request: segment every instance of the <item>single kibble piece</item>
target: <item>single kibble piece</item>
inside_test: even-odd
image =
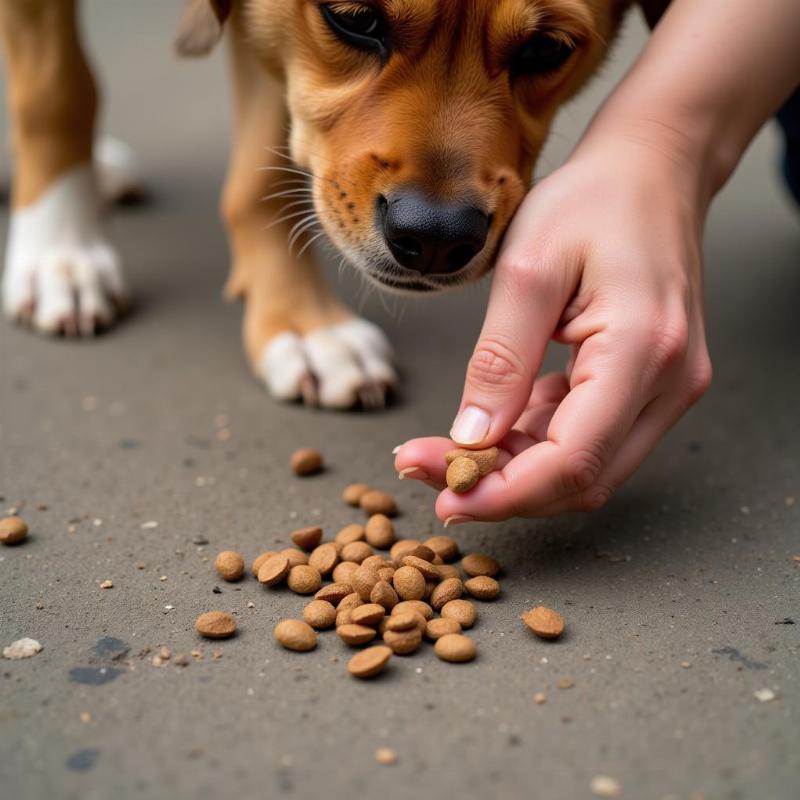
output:
[[[330,542],[318,546],[313,550],[308,558],[308,563],[317,569],[321,575],[325,576],[332,572],[339,560],[339,556],[336,545]]]
[[[275,627],[274,636],[280,645],[289,650],[303,652],[313,650],[317,644],[317,635],[314,629],[305,621],[292,619],[281,620]]]
[[[420,545],[419,541],[411,539],[402,539],[395,542],[390,549],[390,558],[399,564],[401,561],[402,557],[411,553]]]
[[[382,514],[389,517],[394,517],[397,513],[397,509],[396,502],[390,494],[379,490],[369,490],[361,496],[359,503],[360,507],[369,515]]]
[[[347,644],[353,646],[364,644],[375,638],[376,634],[375,629],[364,625],[359,625],[351,622],[350,623],[337,626],[337,635]]]
[[[483,576],[495,577],[500,571],[500,565],[495,559],[488,555],[484,554],[469,554],[462,559],[461,564],[462,568],[470,577]]]
[[[426,623],[425,634],[431,641],[436,641],[444,635],[453,634],[460,634],[462,631],[461,625],[455,619],[441,618],[431,620]]]
[[[351,582],[353,589],[364,602],[370,601],[371,593],[373,588],[380,580],[376,571],[360,565],[353,574]]]
[[[12,545],[20,543],[27,537],[28,531],[28,527],[24,520],[16,515],[0,519],[0,542],[5,545]]]
[[[442,535],[438,535],[430,538],[423,543],[428,547],[437,555],[441,557],[444,562],[451,561],[458,557],[459,551],[455,540],[448,536]]]
[[[340,583],[336,582],[328,585],[318,590],[315,596],[315,599],[327,601],[336,607],[349,595],[353,592],[352,586],[348,583]]]
[[[386,645],[388,645],[396,655],[410,655],[418,650],[422,641],[422,632],[419,626],[400,631],[391,630],[387,628],[383,634],[383,639]]]
[[[353,608],[346,608],[339,611],[337,608],[337,614],[335,624],[337,629],[342,626],[352,624],[352,618]]]
[[[373,627],[379,624],[385,615],[386,609],[382,606],[376,603],[366,603],[354,609],[352,615],[352,623],[359,625],[364,625]]]
[[[395,568],[391,566],[387,566],[381,568],[377,570],[379,576],[381,580],[385,581],[391,584],[395,572]]]
[[[304,621],[312,627],[318,630],[322,630],[330,628],[334,626],[336,620],[337,612],[333,604],[325,600],[316,599],[308,603],[304,609],[303,615]]]
[[[496,598],[500,592],[500,588],[499,584],[494,578],[484,575],[470,578],[463,584],[470,595],[481,600],[491,600]]]
[[[220,639],[227,638],[233,635],[236,630],[237,625],[236,621],[232,615],[226,612],[220,611],[211,611],[200,615],[195,622],[195,628],[199,634],[207,638],[214,639]]]
[[[418,626],[420,616],[417,612],[411,611],[407,611],[397,615],[393,614],[386,619],[385,630],[396,631],[404,631]]]
[[[260,583],[270,587],[276,586],[284,580],[289,573],[290,567],[289,559],[284,555],[279,553],[267,559],[260,568],[257,576]]]
[[[353,592],[343,598],[337,606],[337,611],[351,610],[358,607],[364,603],[357,593]]]
[[[475,658],[476,650],[474,642],[466,636],[456,633],[451,633],[444,635],[437,639],[434,648],[435,654],[441,659],[445,661],[458,663],[470,661]]]
[[[473,460],[478,466],[481,478],[495,469],[498,457],[498,447],[492,447],[487,449],[473,450],[462,448],[458,448],[448,451],[445,455],[446,463],[449,465],[458,458],[464,457]]]
[[[342,546],[349,544],[356,541],[364,541],[366,534],[364,526],[356,523],[345,526],[339,531],[335,538],[335,542]]]
[[[376,513],[370,517],[365,526],[365,534],[367,543],[376,549],[387,550],[391,547],[395,540],[394,526],[389,517],[382,513]]]
[[[544,639],[556,639],[563,633],[565,624],[560,614],[550,608],[539,606],[522,613],[521,617],[524,622],[535,634]]]
[[[416,568],[423,576],[427,580],[438,580],[440,576],[438,567],[430,562],[412,555],[402,557],[402,565]]]
[[[374,554],[372,547],[363,541],[355,541],[343,546],[340,555],[342,561],[351,561],[360,564],[367,558]]]
[[[322,582],[320,572],[314,567],[310,565],[297,565],[290,569],[287,579],[287,584],[290,590],[302,595],[312,594],[316,592],[320,589]]]
[[[399,601],[399,597],[390,583],[381,579],[372,587],[369,598],[370,602],[380,605],[389,613]]]
[[[448,487],[455,493],[465,493],[474,487],[478,481],[480,477],[478,465],[469,458],[460,457],[455,459],[447,468],[446,475],[446,482]]]
[[[402,566],[395,573],[393,577],[393,586],[399,597],[403,600],[420,600],[425,594],[426,587],[424,578],[421,572],[414,567],[406,566]]]
[[[420,600],[406,600],[397,604],[392,611],[392,615],[396,615],[410,611],[414,611],[420,614],[426,621],[432,619],[434,614],[433,610],[429,604]]]
[[[430,598],[430,604],[434,610],[440,610],[448,603],[461,597],[463,592],[464,585],[459,578],[447,578],[433,588]]]
[[[232,582],[240,580],[244,574],[245,568],[245,563],[243,558],[238,552],[230,551],[223,551],[218,554],[214,563],[215,568],[219,576],[224,580]]]
[[[458,567],[448,564],[438,565],[439,574],[441,581],[450,578],[461,578],[461,573]]]
[[[462,628],[470,628],[475,622],[477,616],[475,607],[469,600],[459,599],[454,599],[444,605],[441,610],[440,613],[443,618],[455,619],[460,624]]]
[[[332,579],[337,583],[351,584],[353,573],[358,569],[359,565],[354,562],[344,561],[337,564],[332,573]]]
[[[395,751],[389,748],[379,748],[375,753],[375,758],[378,763],[382,765],[392,765],[396,763],[397,757]]]
[[[361,499],[365,493],[369,491],[369,487],[365,484],[361,483],[354,483],[347,486],[344,490],[342,496],[343,501],[347,504],[354,507],[358,507]]]
[[[277,554],[275,551],[267,551],[262,553],[252,562],[251,569],[253,576],[257,578],[261,566],[271,557]]]
[[[364,679],[374,677],[384,670],[392,655],[392,649],[383,645],[377,645],[365,649],[354,655],[348,663],[348,671],[355,677]]]
[[[302,448],[294,452],[291,457],[291,467],[295,474],[299,476],[309,476],[320,472],[323,468],[323,459],[321,454],[318,450],[310,448]]]
[[[378,572],[377,571],[389,565],[382,556],[375,554],[367,557],[360,565]]]
[[[287,548],[279,552],[286,556],[289,562],[290,568],[297,565],[309,563],[309,556],[304,552],[296,548]]]
[[[423,544],[418,543],[415,547],[407,553],[404,553],[401,560],[407,556],[415,557],[428,562],[433,563],[436,557],[435,551]]]
[[[317,526],[310,526],[293,531],[290,535],[292,542],[298,547],[306,551],[311,551],[319,545],[321,541],[323,533],[322,528]]]

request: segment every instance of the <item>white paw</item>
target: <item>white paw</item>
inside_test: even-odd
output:
[[[74,168],[63,175],[33,204],[13,212],[11,217],[2,284],[4,313],[9,317],[29,322],[44,333],[91,334],[98,328],[110,325],[127,300],[127,293],[116,252],[104,233],[93,171],[89,165]]]
[[[387,392],[397,384],[397,376],[392,364],[391,348],[384,334],[377,326],[363,319],[355,318],[339,324],[318,329],[302,337],[292,332],[282,333],[270,340],[265,347],[259,364],[259,373],[272,395],[281,400],[295,400],[301,398],[308,404],[318,404],[324,407],[338,409],[350,408],[360,403],[365,408],[380,408],[385,404]]]

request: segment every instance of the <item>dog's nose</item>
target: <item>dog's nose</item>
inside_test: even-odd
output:
[[[468,204],[442,203],[416,192],[405,192],[388,199],[382,196],[378,197],[378,212],[384,238],[395,259],[403,266],[423,274],[446,274],[455,272],[465,266],[485,245],[490,224],[489,216],[480,208]]]

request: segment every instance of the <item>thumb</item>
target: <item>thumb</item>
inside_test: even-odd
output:
[[[556,270],[542,269],[531,257],[512,258],[511,248],[505,248],[496,268],[484,324],[469,363],[460,408],[450,432],[453,442],[468,446],[490,446],[498,442],[513,426],[526,406],[542,362],[547,345],[559,321],[571,290],[567,285],[565,264],[561,277],[553,280]]]

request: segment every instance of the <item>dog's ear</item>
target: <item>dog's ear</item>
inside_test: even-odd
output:
[[[208,54],[221,37],[224,23],[230,13],[233,0],[188,0],[180,23],[178,33],[174,43],[177,53],[184,57],[196,57]]]

